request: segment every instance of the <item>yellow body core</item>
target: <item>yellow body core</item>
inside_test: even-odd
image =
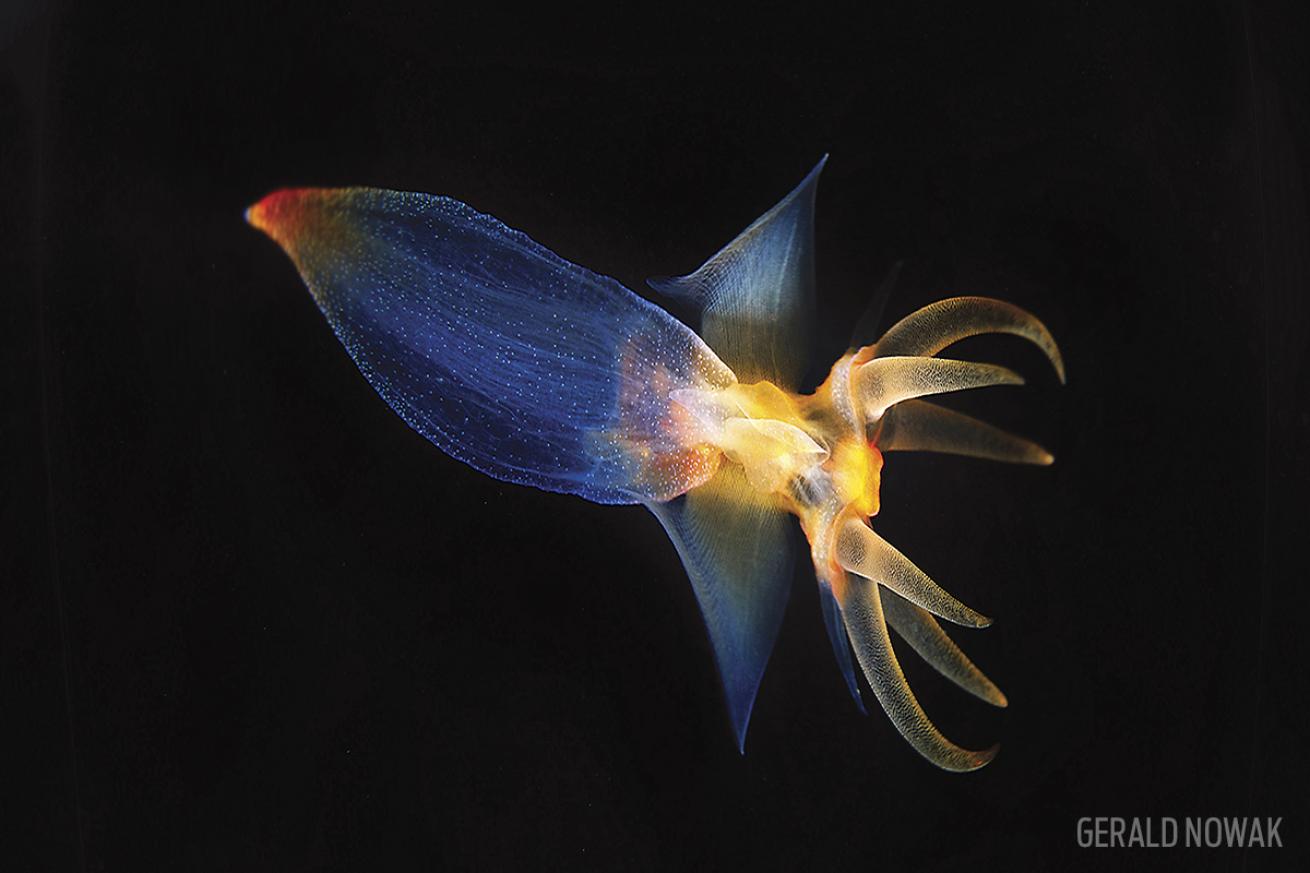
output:
[[[696,392],[678,397],[704,427],[703,437],[722,453],[727,463],[739,464],[756,495],[778,503],[801,518],[802,523],[826,515],[831,524],[834,505],[866,519],[878,512],[882,457],[878,449],[863,438],[862,429],[834,413],[827,383],[814,395],[793,395],[766,381],[749,384],[738,383],[712,392]]]
[[[839,499],[865,517],[876,516],[880,507],[880,474],[883,462],[882,454],[872,445],[857,439],[847,439],[838,443],[831,458],[832,474]]]

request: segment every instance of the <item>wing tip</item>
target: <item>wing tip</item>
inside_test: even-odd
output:
[[[825,152],[802,180],[774,209],[775,210],[789,203],[803,192],[808,192],[812,198],[817,187],[817,182],[829,159],[829,153]]]
[[[745,744],[754,702],[755,694],[751,692],[743,707],[736,701],[729,699],[729,712],[733,733],[739,754],[745,756]]]

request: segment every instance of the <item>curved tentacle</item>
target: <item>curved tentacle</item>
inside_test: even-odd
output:
[[[835,559],[843,569],[885,586],[926,610],[955,623],[972,627],[985,627],[991,624],[991,619],[966,606],[943,589],[896,549],[860,520],[851,518],[840,528],[835,545]]]
[[[1009,369],[994,365],[928,357],[897,356],[876,358],[860,366],[854,375],[856,395],[870,421],[875,421],[892,405],[918,397],[996,385],[1023,385],[1023,378]]]
[[[961,688],[990,704],[1000,707],[1008,706],[1007,698],[991,680],[973,663],[944,631],[930,613],[892,591],[884,588],[879,591],[887,623],[930,665]]]
[[[923,401],[912,400],[901,403],[884,415],[876,443],[881,451],[926,451],[953,454],[1012,463],[1020,463],[1046,466],[1054,462],[1054,457],[1040,445],[959,412]]]
[[[976,770],[994,758],[1000,746],[982,750],[969,750],[952,743],[929,720],[910,688],[893,650],[877,585],[857,577],[849,577],[840,601],[843,617],[859,661],[872,690],[897,730],[922,756],[943,769],[960,772]]]
[[[932,356],[959,340],[985,333],[1008,333],[1031,341],[1043,351],[1053,366],[1061,382],[1065,383],[1065,371],[1062,357],[1055,340],[1043,323],[1030,313],[1014,305],[991,298],[976,296],[965,296],[941,300],[911,313],[891,327],[875,345],[875,357],[902,356]]]

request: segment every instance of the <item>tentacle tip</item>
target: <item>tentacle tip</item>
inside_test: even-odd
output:
[[[1049,466],[1053,464],[1055,460],[1054,455],[1048,451],[1042,450],[1036,455],[1035,462],[1036,464],[1042,466]]]
[[[993,687],[987,697],[985,698],[987,702],[999,708],[1008,708],[1008,699],[1005,694],[998,689]]]
[[[945,759],[936,759],[930,755],[930,759],[941,768],[953,772],[971,772],[980,769],[988,764],[996,757],[1000,747],[999,743],[983,750],[969,750],[956,747],[955,752]]]
[[[973,626],[980,629],[990,627],[993,622],[993,618],[976,613],[972,617]]]
[[[975,752],[973,765],[967,769],[971,770],[977,770],[989,763],[997,756],[1001,745],[998,742],[987,749]]]

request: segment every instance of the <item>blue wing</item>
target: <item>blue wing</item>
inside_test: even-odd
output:
[[[795,390],[808,367],[810,328],[814,299],[814,203],[818,179],[827,159],[825,155],[796,188],[689,276],[649,279],[650,286],[670,296],[687,300],[703,307],[700,335],[744,384],[766,379],[785,389]]]
[[[849,639],[841,614],[840,607],[835,598],[830,587],[824,582],[820,582],[819,587],[820,605],[825,625],[839,669],[859,711],[863,714],[867,714],[855,674]]]
[[[448,454],[495,478],[612,504],[671,498],[712,474],[714,469],[696,469],[670,426],[670,389],[730,384],[734,377],[694,333],[671,316],[618,283],[562,259],[523,234],[450,198],[370,189],[277,191],[248,211],[249,220],[275,238],[292,257],[328,321],[371,385],[408,424]]]
[[[737,468],[724,468],[707,484],[694,489],[676,503],[652,506],[676,545],[690,577],[711,637],[739,747],[743,747],[752,707],[785,610],[792,572],[794,526],[786,514],[753,499]],[[814,294],[813,215],[815,193],[826,156],[793,191],[689,276],[648,280],[657,291],[701,306],[701,336],[744,383],[766,379],[785,389],[796,389],[808,363],[809,327]],[[841,666],[849,682],[854,680],[848,650]]]
[[[707,626],[726,695],[729,713],[740,751],[744,748],[745,737],[758,687],[778,634],[788,598],[794,567],[794,524],[787,513],[761,501],[748,485],[740,466],[726,464],[707,482],[674,501],[649,505],[672,539],[686,568]]]

